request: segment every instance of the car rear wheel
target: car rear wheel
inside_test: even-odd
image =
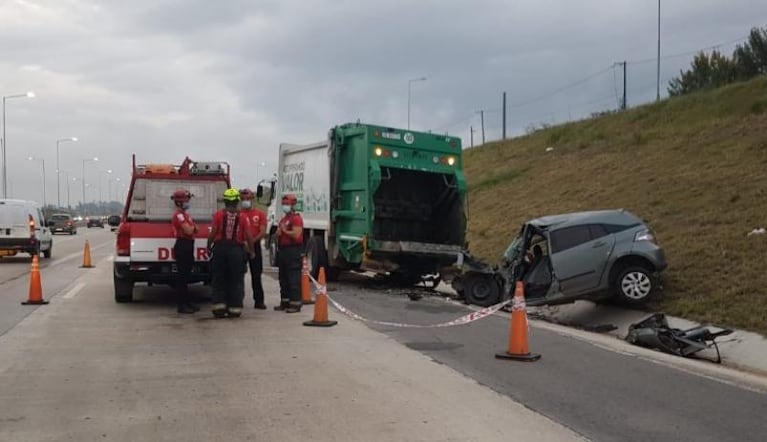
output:
[[[47,259],[50,259],[52,255],[52,241],[47,250],[46,248],[46,250],[43,251],[43,257]]]
[[[467,303],[484,307],[488,307],[496,304],[500,301],[501,293],[501,288],[494,277],[489,274],[476,273],[467,276],[463,283],[463,291],[465,299]]]
[[[114,277],[115,302],[120,303],[129,303],[133,301],[133,290],[134,284],[132,281],[121,279]]]
[[[625,304],[638,306],[643,305],[650,301],[655,290],[656,283],[652,272],[646,268],[641,266],[628,266],[620,271],[614,283],[613,291],[617,300]]]

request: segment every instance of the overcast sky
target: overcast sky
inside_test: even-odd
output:
[[[469,146],[469,126],[480,127],[478,110],[484,109],[487,140],[500,138],[502,91],[509,93],[509,133],[520,134],[530,125],[565,121],[617,106],[623,74],[613,63],[628,60],[628,105],[654,100],[657,9],[656,0],[375,0],[0,0],[0,94],[7,96],[34,90],[36,97],[7,100],[7,156],[9,196],[42,201],[40,162],[27,161],[30,155],[45,159],[48,203],[56,203],[56,139],[76,136],[80,142],[61,144],[61,169],[80,180],[84,158],[99,157],[99,162],[86,164],[86,181],[95,184],[87,199],[98,198],[97,179],[101,175],[102,197],[107,200],[108,175],[97,171],[113,169],[112,178],[129,179],[131,153],[141,162],[180,162],[186,154],[197,160],[222,160],[232,163],[236,186],[250,186],[275,169],[277,147],[280,142],[307,143],[322,140],[333,125],[359,120],[395,127],[407,126],[408,80],[424,76],[428,80],[412,83],[411,126],[414,130],[433,130],[458,135]],[[663,0],[662,53],[668,56],[716,45],[728,54],[751,27],[767,25],[767,0]],[[692,54],[662,59],[663,94],[668,80],[689,64]],[[79,181],[73,183],[69,199],[73,205],[83,198]],[[592,79],[556,94],[551,92],[596,73]],[[66,204],[66,183],[62,174],[61,203]]]

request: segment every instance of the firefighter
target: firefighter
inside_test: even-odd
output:
[[[297,200],[295,196],[290,194],[282,197],[281,208],[284,215],[279,223],[277,233],[277,258],[281,297],[281,303],[274,310],[283,310],[288,313],[295,313],[301,310],[301,279],[303,244],[303,222],[301,216],[294,210]]]
[[[198,232],[198,228],[187,211],[190,205],[191,193],[185,189],[179,188],[173,194],[171,198],[177,208],[171,220],[175,239],[174,252],[177,269],[176,281],[177,301],[177,312],[184,314],[196,313],[200,309],[192,304],[188,290],[188,282],[190,278],[194,261],[194,235]]]
[[[248,264],[251,280],[251,286],[253,294],[254,308],[262,310],[266,309],[264,302],[264,292],[261,279],[263,270],[261,239],[265,236],[266,230],[266,217],[265,213],[252,205],[256,195],[248,188],[240,190],[241,212],[247,216],[251,224],[251,235],[253,236],[254,246],[253,251],[255,256],[248,260]]]
[[[244,294],[244,279],[246,255],[254,259],[253,248],[253,241],[249,219],[239,211],[238,205],[240,197],[239,190],[230,187],[224,193],[225,208],[218,211],[214,214],[211,230],[207,242],[209,253],[212,257],[214,295],[212,312],[215,317],[220,318],[227,316],[232,317],[239,317],[242,311]]]

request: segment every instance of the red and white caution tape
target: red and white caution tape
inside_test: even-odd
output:
[[[394,322],[374,320],[362,316],[350,310],[335,300],[328,296],[326,287],[319,284],[314,278],[309,275],[318,292],[324,292],[335,308],[339,311],[353,319],[360,321],[379,325],[402,328],[441,328],[468,324],[492,315],[508,304],[512,303],[511,299],[471,313],[450,321],[436,324],[407,324]]]

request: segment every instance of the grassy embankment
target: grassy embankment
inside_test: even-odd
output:
[[[754,227],[767,227],[767,78],[763,77],[752,81],[645,106],[618,114],[554,127],[527,136],[466,150],[464,162],[469,182],[469,238],[471,251],[490,262],[496,262],[524,220],[548,214],[607,208],[626,208],[649,222],[666,252],[670,267],[664,275],[665,292],[651,306],[656,310],[701,321],[739,327],[767,333],[767,235],[746,236]]]

